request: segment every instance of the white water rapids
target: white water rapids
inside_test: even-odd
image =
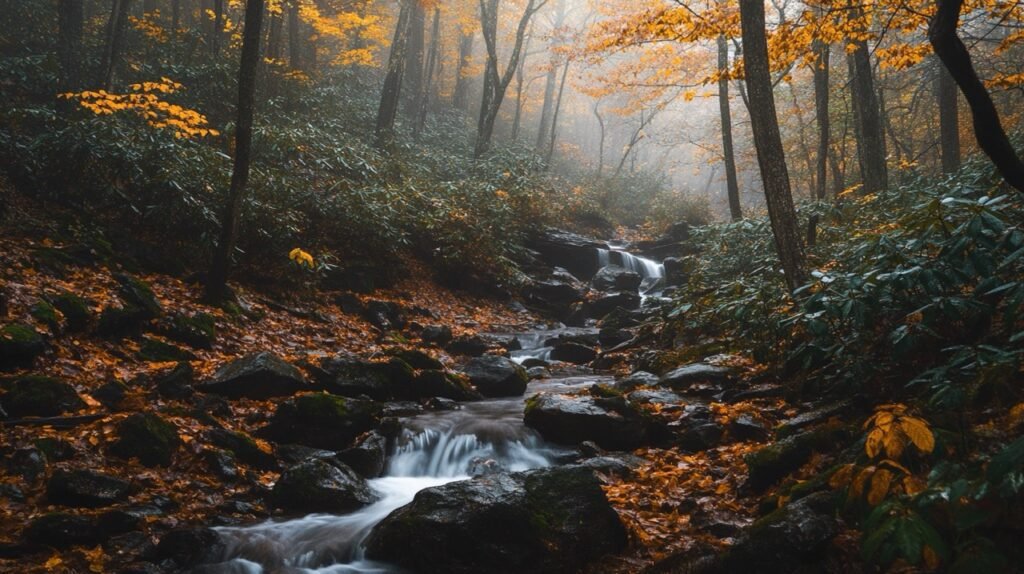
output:
[[[254,526],[217,528],[229,545],[222,563],[204,568],[203,573],[232,574],[338,574],[399,572],[393,565],[366,560],[362,545],[372,528],[394,510],[411,502],[416,493],[423,489],[470,478],[473,471],[495,466],[507,471],[518,471],[549,466],[566,450],[548,444],[522,423],[524,396],[465,403],[460,410],[426,413],[404,420],[405,440],[389,460],[386,476],[369,481],[371,486],[381,497],[379,501],[354,513],[343,516],[316,514],[288,521],[268,521]],[[599,382],[606,382],[609,377],[589,376],[536,381],[529,385],[527,397],[542,391],[558,393]]]

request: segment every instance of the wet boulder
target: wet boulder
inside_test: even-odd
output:
[[[639,289],[643,279],[639,274],[619,265],[612,264],[601,268],[594,276],[591,281],[591,286],[595,289],[601,291],[636,291]]]
[[[531,398],[527,402],[524,418],[526,426],[535,429],[546,439],[556,443],[574,445],[591,440],[602,448],[613,450],[631,450],[646,444],[649,438],[647,424],[640,412],[630,403],[621,398],[604,399],[587,396],[574,396],[541,394]]]
[[[197,313],[193,315],[187,315],[180,313],[175,313],[160,322],[157,329],[159,333],[171,340],[184,344],[197,349],[212,349],[217,334],[215,317],[207,313]]]
[[[733,379],[733,372],[730,368],[712,365],[705,363],[693,363],[673,369],[660,377],[660,384],[679,391],[683,391],[693,394],[714,394],[722,390],[722,385]]]
[[[136,413],[121,421],[117,428],[117,440],[111,445],[110,452],[116,456],[126,459],[137,458],[144,466],[169,466],[182,443],[176,425],[153,413]]]
[[[400,330],[404,328],[408,322],[407,313],[403,306],[395,302],[379,300],[369,300],[365,304],[362,310],[362,314],[363,318],[382,331]]]
[[[23,532],[23,536],[28,542],[58,548],[65,548],[76,545],[84,545],[91,546],[102,542],[106,534],[98,527],[97,520],[90,516],[82,516],[63,512],[47,513],[34,519],[28,524]]]
[[[191,361],[197,359],[196,355],[189,351],[178,346],[153,337],[143,336],[140,340],[139,350],[136,355],[140,360],[150,362],[168,362]]]
[[[631,332],[623,329],[601,328],[599,332],[598,339],[601,346],[607,349],[612,348],[632,340],[634,336]]]
[[[566,362],[576,364],[587,364],[597,358],[597,352],[594,348],[575,342],[565,342],[554,347],[551,351],[549,357],[552,360]]]
[[[479,335],[464,335],[455,338],[445,346],[445,350],[452,355],[460,355],[474,357],[479,357],[488,351],[491,347],[491,343]]]
[[[641,304],[641,297],[637,293],[626,291],[620,291],[607,294],[586,302],[584,309],[585,314],[589,317],[597,319],[603,318],[613,311],[620,308],[627,311],[636,310],[640,308]]]
[[[274,506],[288,513],[300,514],[305,513],[322,512],[343,514],[355,511],[376,501],[378,497],[363,478],[343,463],[314,458],[287,469],[275,484],[271,496]]]
[[[224,366],[217,371],[212,379],[199,385],[198,390],[231,398],[265,399],[275,397],[288,396],[310,388],[302,373],[294,366],[273,354],[268,352],[262,352],[243,357]]]
[[[444,366],[442,362],[428,353],[418,349],[401,348],[403,349],[392,349],[388,354],[405,362],[414,369],[420,370],[424,369],[429,370],[443,370]]]
[[[87,469],[59,469],[52,474],[47,484],[46,492],[49,503],[72,507],[93,508],[103,507],[126,501],[133,488],[128,481]]]
[[[375,528],[367,542],[368,557],[389,561],[415,572],[456,574],[481,572],[508,573],[530,572],[547,573],[578,571],[603,556],[621,551],[627,543],[626,533],[617,515],[608,502],[593,470],[577,466],[544,469],[521,473],[489,473],[470,480],[451,483],[419,492],[412,503],[395,511]]]
[[[375,400],[387,400],[395,398],[396,394],[402,394],[411,384],[415,376],[414,368],[398,356],[384,362],[368,361],[352,355],[340,355],[323,361],[315,371],[317,380],[325,390],[337,395],[349,397],[367,396]]]
[[[583,291],[571,283],[553,279],[542,281],[535,281],[523,291],[527,302],[546,311],[563,313],[568,311],[573,304],[583,299]]]
[[[6,392],[0,396],[0,406],[11,417],[38,416],[42,417],[57,416],[85,408],[86,404],[71,385],[55,378],[35,375],[31,375],[16,378],[8,384]]]
[[[277,468],[275,458],[271,453],[261,449],[254,439],[243,433],[221,428],[213,428],[207,434],[207,438],[210,443],[231,453],[240,461],[260,469],[273,470]]]
[[[170,562],[179,568],[187,570],[199,565],[218,560],[226,548],[225,542],[219,533],[211,528],[199,527],[185,527],[172,530],[162,537],[154,552],[155,559],[161,562]]]
[[[616,387],[624,391],[630,391],[643,386],[652,387],[657,386],[660,381],[658,376],[646,371],[637,371],[616,382]]]
[[[848,433],[844,428],[833,425],[826,425],[819,428],[787,437],[746,455],[744,461],[748,468],[748,484],[753,491],[758,492],[763,491],[804,464],[815,451],[825,451],[842,442]]]
[[[257,431],[257,436],[278,443],[289,443],[330,450],[340,450],[349,447],[356,437],[376,427],[381,410],[380,404],[369,400],[346,398],[326,393],[314,393],[295,397],[281,403],[268,424]]]
[[[665,283],[669,286],[680,286],[686,284],[687,278],[684,264],[682,259],[675,257],[669,257],[664,260],[665,274]]]
[[[46,349],[46,345],[41,335],[30,326],[16,323],[0,327],[0,370],[13,369],[19,367],[30,367],[37,356],[41,355]]]
[[[382,475],[385,468],[388,449],[387,438],[383,435],[376,431],[371,431],[360,438],[355,445],[336,454],[336,459],[346,465],[364,478],[375,478]]]
[[[480,400],[482,394],[473,388],[469,377],[465,374],[450,372],[442,370],[423,370],[416,374],[410,384],[400,389],[396,389],[395,397],[399,399],[416,400],[433,398],[438,397],[458,401]]]
[[[471,360],[463,367],[463,372],[469,376],[470,381],[483,396],[490,397],[520,396],[525,393],[526,388],[529,378],[522,366],[515,363],[508,358],[495,355],[485,355]]]
[[[118,410],[121,405],[127,397],[128,387],[124,382],[116,379],[111,379],[89,393],[95,399],[101,404],[108,409],[114,411]]]
[[[145,319],[154,319],[163,314],[163,308],[151,288],[145,281],[125,273],[115,273],[114,277],[120,285],[118,292],[120,297],[127,305],[137,309]]]
[[[63,315],[66,327],[68,331],[75,332],[82,331],[88,326],[92,319],[93,313],[90,307],[90,303],[83,298],[71,292],[64,291],[51,298],[50,303]]]
[[[442,347],[446,345],[454,338],[450,327],[443,325],[432,325],[424,328],[420,334],[421,339],[426,343],[436,345]]]

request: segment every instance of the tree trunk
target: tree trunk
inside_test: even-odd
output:
[[[433,83],[438,63],[438,56],[440,48],[440,18],[441,14],[440,7],[436,7],[433,16],[431,39],[423,85],[417,103],[418,110],[414,128],[414,136],[418,137],[424,127],[433,89]]]
[[[541,113],[536,145],[538,151],[542,150],[549,136],[549,129],[554,100],[554,96],[557,85],[557,68],[555,60],[553,56],[549,64],[550,67],[546,76],[544,96]]]
[[[238,80],[238,98],[233,169],[226,208],[223,216],[221,233],[206,285],[206,295],[209,300],[219,302],[226,300],[229,294],[227,283],[231,258],[237,239],[241,207],[250,171],[252,130],[254,113],[256,78],[261,57],[260,52],[264,0],[247,0],[245,10],[243,39]]]
[[[719,104],[720,110],[723,153],[726,174],[728,203],[730,210],[731,220],[736,221],[742,219],[742,212],[736,167],[732,133],[732,123],[729,96],[729,67],[728,44],[726,37],[722,34],[718,39]]]
[[[572,60],[566,56],[566,60],[563,66],[562,75],[556,100],[552,116],[550,135],[548,147],[545,157],[545,165],[549,167],[553,156],[555,143],[557,138],[557,129],[559,116],[563,98],[565,85],[568,73]]]
[[[281,58],[281,43],[283,24],[283,18],[281,12],[269,13],[270,19],[266,54],[267,58],[277,61]]]
[[[453,92],[452,105],[457,109],[464,111],[468,111],[469,103],[469,80],[466,76],[469,61],[472,56],[474,41],[474,34],[464,32],[460,38],[459,45],[459,52],[456,73],[456,84]]]
[[[869,194],[884,191],[888,185],[883,128],[877,94],[874,87],[873,74],[867,42],[862,40],[855,43],[857,47],[855,51],[849,55],[848,64],[850,72],[851,96],[853,101],[856,126],[856,136],[858,156],[863,186],[862,193]]]
[[[411,19],[409,23],[409,28],[406,52],[405,72],[403,81],[405,88],[406,100],[405,115],[414,122],[418,114],[418,99],[421,95],[424,82],[425,29],[426,23],[425,9],[422,3],[417,0],[412,3]]]
[[[975,134],[980,147],[990,158],[1006,181],[1019,191],[1024,192],[1024,164],[1009,141],[991,97],[974,69],[968,50],[956,33],[963,0],[937,0],[937,10],[929,26],[929,39],[936,53],[959,87],[971,109]]]
[[[291,0],[288,4],[288,36],[289,68],[292,70],[299,70],[303,69],[303,62],[301,40],[299,10],[299,0]]]
[[[60,79],[60,93],[78,92],[81,88],[81,64],[84,12],[84,5],[83,0],[60,0],[58,7],[59,12],[58,53],[61,74]],[[63,112],[73,108],[69,100],[61,99],[59,107]]]
[[[769,65],[763,0],[740,0],[740,12],[744,52],[745,82],[750,103],[750,117],[759,166],[763,181],[767,208],[774,236],[776,248],[784,271],[787,285],[791,292],[801,286],[806,278],[804,255],[796,213],[793,202],[775,106]]]
[[[525,78],[525,66],[529,50],[529,45],[532,39],[532,31],[533,27],[531,23],[531,33],[527,35],[524,46],[524,55],[521,59],[516,72],[516,100],[511,139],[514,143],[518,140],[521,127],[523,98]]]
[[[956,171],[960,168],[961,154],[959,136],[959,126],[957,92],[957,87],[950,73],[940,62],[938,67],[937,88],[937,94],[940,129],[940,144],[942,168],[943,173],[951,173]]]
[[[600,106],[601,100],[599,99],[594,102],[593,112],[599,124],[599,146],[597,174],[598,178],[602,176],[604,165],[605,146],[606,132],[604,120],[600,112]]]
[[[516,32],[514,44],[505,71],[500,74],[498,68],[497,31],[499,0],[480,0],[480,18],[487,51],[487,62],[485,74],[485,84],[478,124],[476,141],[474,147],[474,158],[479,160],[490,148],[495,122],[507,89],[513,77],[520,58],[527,26],[535,13],[545,4],[548,0],[529,0],[519,21]]]
[[[101,76],[98,83],[101,88],[108,91],[112,90],[116,76],[117,70],[120,66],[126,36],[131,0],[113,0],[111,12],[106,29],[106,41],[101,68]]]
[[[397,21],[389,56],[387,69],[378,110],[375,132],[376,146],[381,149],[389,147],[394,135],[394,126],[397,115],[402,87],[406,57],[406,50],[412,9],[412,5],[418,0],[403,0]]]
[[[214,0],[214,15],[213,28],[211,36],[211,52],[215,59],[219,55],[222,41],[224,24],[224,0]]]
[[[817,58],[813,71],[813,76],[815,100],[815,112],[818,131],[818,141],[816,159],[816,186],[815,195],[818,200],[824,200],[827,195],[827,173],[828,157],[830,146],[831,131],[829,111],[829,98],[830,45],[819,40],[814,47]]]

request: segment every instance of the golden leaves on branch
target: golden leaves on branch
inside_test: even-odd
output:
[[[899,459],[906,447],[912,444],[921,454],[929,454],[934,450],[935,444],[934,435],[924,420],[907,415],[907,406],[899,404],[879,406],[874,415],[865,422],[864,428],[869,430],[865,443],[865,453],[872,459],[883,453],[890,459]]]
[[[181,89],[182,85],[166,77],[157,82],[145,82],[129,85],[130,93],[118,94],[102,90],[59,94],[60,98],[77,101],[81,106],[97,115],[111,115],[121,111],[131,112],[142,118],[151,126],[158,129],[170,129],[176,138],[191,138],[221,135],[219,131],[209,127],[207,118],[199,112],[162,100],[161,95],[172,94]]]

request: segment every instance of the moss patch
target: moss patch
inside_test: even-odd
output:
[[[45,343],[42,337],[32,327],[22,324],[10,324],[0,328],[0,369],[31,365],[34,359],[45,350]]]
[[[138,458],[141,463],[147,466],[167,466],[171,464],[174,454],[181,444],[176,425],[153,413],[137,413],[123,420],[118,427],[118,440],[111,446],[110,453],[122,458]]]
[[[85,329],[91,320],[93,314],[87,301],[81,297],[73,293],[64,291],[51,299],[51,303],[64,317],[67,329],[71,331],[80,331]]]

